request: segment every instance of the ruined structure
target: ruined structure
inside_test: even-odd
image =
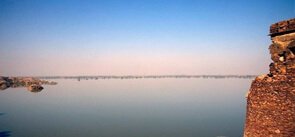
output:
[[[257,77],[252,83],[251,87],[247,95],[247,106],[246,119],[244,131],[244,137],[295,137],[295,18],[288,20],[279,22],[271,25],[270,30],[270,34],[272,43],[269,47],[271,58],[273,62],[269,65],[269,74],[262,75]]]

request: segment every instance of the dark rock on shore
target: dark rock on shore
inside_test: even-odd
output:
[[[29,91],[34,92],[39,92],[44,89],[41,85],[33,84],[31,86],[30,84],[27,88]]]
[[[3,90],[10,87],[11,83],[12,83],[11,80],[8,79],[8,77],[0,77],[0,89]]]
[[[3,90],[9,87],[8,83],[5,81],[0,81],[0,89]]]

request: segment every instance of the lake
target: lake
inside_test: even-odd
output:
[[[246,105],[246,100],[245,95],[250,87],[251,79],[194,79],[185,78],[181,79],[171,78],[166,78],[162,79],[122,79],[74,80],[65,80],[61,79],[55,80],[59,84],[54,86],[46,85],[44,90],[38,93],[32,93],[23,88],[10,88],[0,92],[0,136],[23,137],[112,137],[238,137],[242,136],[245,117]]]

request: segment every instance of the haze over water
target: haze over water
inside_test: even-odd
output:
[[[16,137],[20,136],[25,137],[71,137],[75,136],[104,137],[177,137],[214,137],[219,136],[236,137],[242,135],[245,110],[245,93],[248,89],[251,79],[173,79],[136,79],[122,80],[118,79],[102,80],[85,80],[81,81],[73,80],[56,80],[59,84],[55,86],[45,86],[45,89],[38,93],[31,93],[22,88],[11,88],[0,92],[0,105],[1,111],[4,115],[0,115],[0,130],[11,131],[12,137]]]

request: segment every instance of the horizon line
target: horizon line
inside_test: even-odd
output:
[[[248,79],[252,79],[258,76],[259,75],[237,75],[231,74],[233,75],[95,75],[73,76],[19,76],[22,77],[29,77],[41,79],[77,79],[78,81],[82,80],[86,80],[91,79],[89,80],[108,79],[155,79],[174,78],[201,78],[206,79],[210,78],[219,79],[231,78]]]
[[[121,77],[127,77],[132,76],[130,77],[145,76],[176,76],[259,76],[259,74],[156,74],[140,75],[142,74],[134,75],[130,74],[120,75],[108,74],[110,75],[30,75],[26,75],[20,76],[22,75],[17,76],[13,75],[8,76],[0,75],[0,77],[108,77],[112,76]]]

